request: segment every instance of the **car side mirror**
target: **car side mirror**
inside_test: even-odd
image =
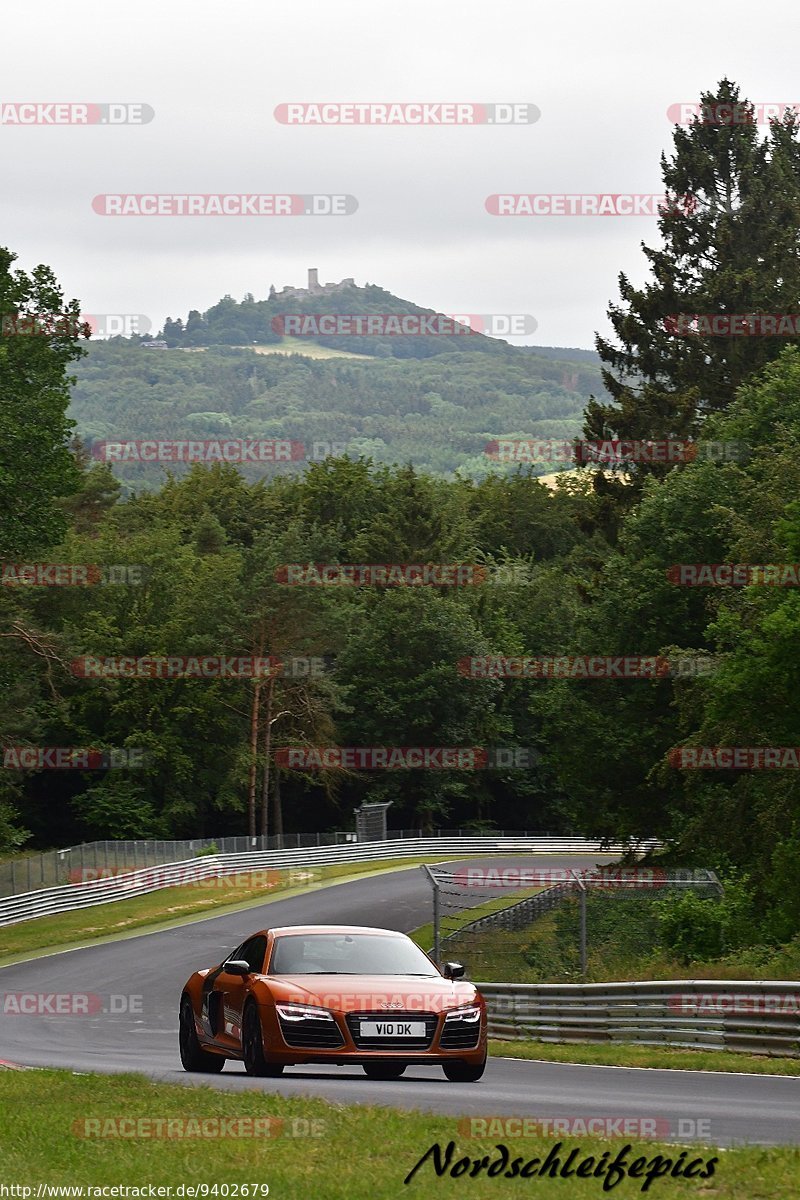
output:
[[[222,970],[228,974],[244,977],[251,973],[250,964],[245,960],[227,960],[222,965]]]
[[[465,968],[461,963],[455,962],[445,962],[443,965],[443,974],[445,978],[454,980],[463,977],[465,973]]]

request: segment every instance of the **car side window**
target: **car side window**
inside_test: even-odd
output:
[[[262,973],[267,940],[264,935],[258,935],[245,942],[236,954],[236,958],[247,961],[250,971],[254,973]]]

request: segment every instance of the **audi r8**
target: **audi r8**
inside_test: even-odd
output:
[[[182,1066],[189,1072],[219,1072],[227,1059],[243,1062],[248,1075],[279,1076],[287,1066],[306,1064],[360,1065],[370,1079],[397,1080],[410,1064],[439,1064],[451,1082],[476,1082],[483,1074],[487,1057],[486,1004],[474,985],[463,979],[464,967],[457,963],[444,963],[441,970],[407,935],[377,928],[326,925],[280,927],[251,935],[219,965],[193,973],[182,991],[179,1016],[179,1043]]]

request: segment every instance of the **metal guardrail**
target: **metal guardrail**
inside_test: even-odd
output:
[[[800,1057],[800,981],[673,980],[598,984],[523,984],[477,983],[488,1004],[490,1037],[508,1040],[532,1040],[557,1043],[607,1043],[620,1042],[702,1049],[718,1049],[769,1056]]]
[[[0,861],[0,896],[18,894],[72,882],[77,874],[103,867],[119,871],[172,863],[208,853],[242,853],[254,851],[346,844],[357,840],[354,833],[292,834],[251,838],[246,836],[173,840],[100,840],[66,848],[20,855]]]
[[[562,838],[481,836],[477,837],[434,837],[359,843],[328,847],[313,847],[290,850],[261,851],[200,857],[112,875],[108,877],[43,889],[0,899],[0,926],[150,893],[163,888],[204,881],[237,873],[273,869],[290,869],[429,855],[458,855],[504,853],[537,854],[623,852],[630,847],[620,843],[607,846],[582,838]],[[639,849],[643,851],[656,843],[639,843]]]
[[[571,882],[564,882],[545,889],[537,894],[465,924],[455,931],[441,938],[442,944],[466,934],[477,932],[491,928],[500,928],[507,931],[517,931],[527,928],[534,920],[555,908],[568,895],[572,894],[576,885]]]
[[[17,855],[0,861],[0,897],[19,894],[72,882],[79,873],[102,867],[120,871],[178,862],[203,854],[230,854],[345,845],[361,841],[355,832],[334,831],[319,833],[290,833],[262,837],[239,836],[174,840],[102,840],[49,851]],[[474,830],[438,830],[428,836],[418,829],[388,830],[387,840],[415,840],[421,837],[454,838],[478,836]],[[490,837],[560,837],[547,832],[492,830]]]

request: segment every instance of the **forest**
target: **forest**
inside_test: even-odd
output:
[[[454,351],[425,358],[314,359],[301,354],[261,354],[249,349],[216,345],[198,353],[177,349],[145,350],[137,339],[118,339],[90,344],[88,355],[74,366],[71,414],[88,452],[101,457],[104,443],[145,439],[284,439],[303,444],[309,456],[326,457],[326,451],[388,464],[409,464],[431,475],[480,477],[504,467],[487,456],[487,445],[500,438],[569,440],[580,432],[581,413],[592,393],[604,394],[599,366],[590,362],[558,361],[508,345],[501,353]],[[166,477],[157,464],[119,462],[114,469],[127,491],[156,486]],[[306,461],[276,463],[269,473],[298,473]],[[243,470],[251,480],[265,473],[266,468],[247,465]],[[559,465],[543,460],[536,470],[544,475]]]
[[[682,748],[800,746],[797,655],[800,596],[763,573],[745,586],[682,585],[681,564],[796,564],[800,559],[800,349],[795,338],[674,337],[665,318],[677,312],[788,312],[800,296],[800,152],[796,119],[789,114],[762,139],[755,125],[676,128],[674,157],[664,162],[665,187],[700,198],[693,213],[665,212],[659,223],[663,246],[645,250],[652,274],[642,288],[620,276],[620,298],[608,307],[614,338],[598,337],[603,387],[590,383],[582,418],[584,438],[702,438],[747,448],[746,454],[673,463],[626,461],[609,473],[576,470],[548,489],[530,468],[461,473],[487,435],[565,426],[575,396],[566,388],[557,409],[559,362],[539,406],[532,388],[547,378],[535,353],[452,352],[410,362],[276,360],[231,348],[191,356],[115,344],[90,350],[72,335],[0,341],[0,559],[7,564],[89,564],[83,585],[41,586],[5,572],[0,593],[0,746],[8,764],[19,747],[89,747],[107,754],[92,771],[6,767],[0,774],[0,845],[6,850],[100,838],[174,837],[352,828],[352,810],[364,801],[391,801],[392,828],[512,828],[667,841],[680,863],[718,869],[741,902],[743,936],[786,942],[800,932],[800,789],[795,768],[685,768]],[[221,413],[250,434],[368,440],[357,451],[256,478],[232,466],[193,464],[157,485],[136,486],[91,456],[91,438],[131,436],[209,431]],[[322,747],[471,747],[531,751],[525,763],[489,752],[478,769],[359,770],[346,765],[291,769],[288,750]],[[463,661],[486,656],[657,656],[706,664],[693,673],[603,678],[464,674]],[[288,564],[468,564],[462,581],[288,584]],[[87,673],[86,659],[196,659],[268,657],[275,667],[259,677]],[[72,311],[48,267],[17,271],[11,251],[0,251],[2,311]],[[703,101],[739,103],[736,86],[724,83]],[[401,445],[395,461],[383,461],[370,438]],[[455,355],[468,360],[469,378],[454,369]],[[134,757],[109,767],[109,756],[126,750]]]

